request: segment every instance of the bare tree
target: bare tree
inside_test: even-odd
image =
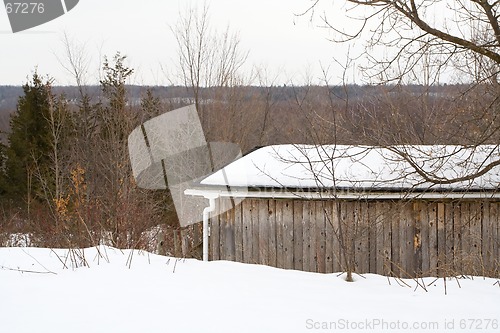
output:
[[[58,206],[64,201],[65,189],[65,179],[64,175],[68,168],[67,162],[69,153],[67,142],[69,137],[71,121],[67,103],[63,95],[56,99],[51,92],[51,87],[47,85],[48,105],[48,115],[46,120],[48,124],[50,136],[50,156],[53,179],[49,181],[54,184],[53,189],[47,185],[44,189],[48,207],[55,207],[52,212],[56,222],[56,230],[60,230],[59,225]]]
[[[178,22],[171,29],[177,41],[178,50],[180,79],[193,93],[198,102],[201,87],[214,87],[231,86],[239,83],[239,71],[247,59],[248,52],[241,50],[239,35],[230,31],[229,25],[224,32],[219,32],[211,26],[208,6],[204,4],[204,8],[188,8],[185,13],[180,13]]]
[[[190,7],[183,13],[179,13],[179,19],[176,25],[170,28],[177,41],[178,51],[178,64],[179,78],[192,94],[203,125],[205,125],[205,118],[200,109],[203,98],[210,100],[211,96],[202,96],[204,88],[221,87],[231,87],[243,84],[240,70],[247,58],[248,52],[242,50],[238,34],[232,32],[228,26],[224,32],[220,32],[211,26],[208,6],[205,4],[202,8]]]
[[[489,0],[449,1],[427,1],[349,0],[344,2],[350,17],[355,18],[349,27],[341,26],[331,19],[327,9],[320,17],[325,26],[332,31],[332,42],[348,42],[358,39],[366,39],[365,63],[361,68],[369,82],[397,84],[395,91],[386,90],[386,100],[395,118],[385,118],[392,127],[390,138],[380,131],[372,131],[361,139],[377,145],[404,144],[414,143],[402,137],[420,136],[424,143],[458,144],[466,146],[475,146],[491,143],[490,154],[486,154],[481,162],[473,161],[477,167],[471,168],[469,174],[458,177],[446,177],[438,170],[423,170],[407,149],[392,148],[400,157],[408,161],[425,180],[438,184],[459,182],[473,179],[484,174],[500,164],[500,157],[497,152],[500,124],[499,114],[500,104],[500,84],[498,77],[500,66],[500,27],[499,20],[500,2]],[[441,96],[432,95],[430,87],[444,82],[461,84],[454,90],[448,90]],[[417,105],[417,117],[411,117],[409,104],[394,103],[394,96],[404,96]],[[424,84],[425,89],[401,92],[401,84]],[[429,152],[429,158],[436,160],[447,158],[448,153],[438,149]],[[314,16],[322,1],[317,0],[300,15],[310,14]],[[447,105],[431,102],[448,98]],[[360,113],[371,107],[365,104]],[[365,130],[358,124],[359,133]],[[459,155],[462,150],[457,149],[454,153]],[[427,142],[429,135],[435,138]],[[380,116],[372,113],[372,118]]]
[[[87,45],[84,43],[77,43],[69,37],[65,32],[62,38],[62,43],[64,47],[65,55],[65,59],[60,59],[58,56],[58,60],[61,65],[75,80],[81,99],[86,95],[85,86],[87,83],[87,78],[90,62],[91,60],[86,51]]]
[[[347,42],[362,37],[367,38],[370,55],[366,54],[371,64],[376,71],[370,72],[370,77],[377,79],[401,80],[411,74],[415,75],[425,66],[435,67],[435,75],[441,74],[451,66],[456,69],[458,64],[474,64],[478,70],[466,72],[470,79],[475,79],[496,81],[500,60],[500,25],[498,21],[499,2],[487,0],[452,1],[445,3],[438,1],[346,0],[345,3],[351,17],[356,19],[349,28],[339,26],[331,20],[326,12],[320,17],[326,26],[334,32],[332,40],[336,42]],[[387,56],[373,52],[373,48],[393,49],[394,53],[386,53]],[[305,13],[310,13],[319,5],[320,1],[316,1]],[[395,75],[391,77],[389,68]]]

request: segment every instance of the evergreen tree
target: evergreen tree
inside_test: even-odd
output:
[[[145,95],[141,98],[141,107],[143,115],[143,118],[141,122],[143,122],[147,120],[156,116],[160,115],[162,108],[161,102],[159,98],[155,96],[150,88],[149,87],[146,91]]]
[[[29,202],[34,199],[41,200],[46,187],[51,185],[49,180],[54,178],[51,174],[50,162],[51,140],[49,121],[49,114],[50,82],[43,83],[42,79],[35,71],[31,82],[26,83],[23,87],[24,95],[19,98],[16,111],[11,118],[10,125],[11,131],[8,137],[8,145],[6,149],[5,176],[5,186],[6,194],[17,203]]]

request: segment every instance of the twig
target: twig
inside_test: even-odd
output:
[[[43,268],[48,272],[50,272],[54,274],[57,274],[53,272],[48,269],[43,265],[35,258],[30,254],[23,249],[23,252],[29,256],[34,260]]]
[[[426,291],[424,292],[428,292],[428,291],[425,286],[425,281],[424,283],[423,278],[421,278],[423,283],[423,284],[420,283],[418,279],[419,279],[417,276],[416,278],[414,278],[415,283],[416,281],[416,285],[414,291],[415,291],[420,287],[424,290]]]
[[[461,286],[458,278],[456,276],[455,279],[460,289],[461,289]]]
[[[98,259],[97,260],[97,263],[99,266],[100,262],[100,258],[101,258],[105,259],[108,264],[109,262],[109,257],[107,255],[106,249],[104,246],[104,251],[106,255],[105,257],[101,252],[99,244],[95,246],[97,252],[95,257],[94,260]]]
[[[175,262],[174,263],[173,273],[175,273],[176,267],[177,262],[181,260],[182,259],[176,258]]]
[[[126,265],[127,265],[129,269],[131,269],[131,265],[134,251],[134,249],[131,249],[129,255],[127,259]]]
[[[85,249],[79,249],[75,248],[70,250],[72,253],[74,258],[75,268],[82,266],[90,267],[85,257]]]
[[[411,287],[407,284],[403,282],[405,281],[403,281],[399,278],[395,277],[392,278],[397,282],[400,287],[404,287],[405,284],[407,287]]]
[[[51,248],[51,252],[53,252],[61,263],[63,264],[63,269],[68,269],[67,265],[65,263],[56,252],[52,249]]]
[[[110,261],[109,256],[107,251],[108,247],[106,246],[102,246],[104,250],[105,255],[104,259],[108,262],[106,263],[110,263]]]
[[[84,266],[90,267],[90,266],[86,259],[85,254],[85,250],[86,249],[82,248],[79,253],[80,255],[80,259],[83,263]]]
[[[174,274],[175,272],[177,262],[177,258],[174,263],[173,272]]]
[[[408,287],[411,288],[411,286],[405,282],[405,281],[398,277],[394,279],[396,279],[396,281],[400,280],[399,281]]]
[[[428,292],[426,285],[425,287],[425,282],[422,276],[421,278],[422,282],[421,285],[423,289],[427,292]]]
[[[0,269],[4,270],[15,271],[23,273],[27,273],[42,274],[52,274],[57,275],[57,273],[47,270],[46,272],[27,270],[25,270],[17,268],[18,269],[8,267],[1,265],[0,264]]]
[[[434,279],[431,283],[430,283],[426,286],[429,286],[435,283],[439,278]]]

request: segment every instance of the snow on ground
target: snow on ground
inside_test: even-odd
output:
[[[405,280],[409,287],[394,279],[370,274],[357,278],[355,283],[345,282],[341,276],[284,270],[263,266],[220,261],[207,263],[195,260],[182,260],[154,255],[143,252],[102,247],[77,251],[24,248],[0,248],[0,332],[86,332],[360,332],[472,332],[500,332],[500,285],[495,279],[469,278],[447,281],[447,296],[445,292],[443,279],[426,278],[427,291],[419,287],[415,291],[416,281]],[[83,256],[90,267],[79,267]]]

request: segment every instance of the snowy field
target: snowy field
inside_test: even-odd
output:
[[[261,266],[219,261],[206,263],[195,260],[181,260],[140,252],[103,247],[77,251],[24,248],[0,248],[0,332],[74,332],[336,332],[500,332],[500,284],[496,279],[472,278],[451,279],[446,281],[446,296],[444,279],[427,278],[417,284],[414,280],[401,281],[376,275],[356,276],[355,283],[348,283],[336,274],[321,274],[290,271]]]

